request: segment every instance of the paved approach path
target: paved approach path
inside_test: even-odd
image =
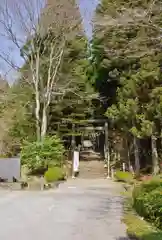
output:
[[[0,192],[0,240],[55,240],[117,240],[127,240],[125,232],[125,227],[121,222],[122,210],[120,192],[119,190],[117,194],[116,184],[104,179],[90,180],[77,179],[73,180],[70,180],[66,183],[60,185],[59,189],[42,192]]]

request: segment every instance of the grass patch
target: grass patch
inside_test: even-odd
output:
[[[127,234],[130,236],[136,237],[137,239],[142,240],[162,240],[162,232],[158,230],[157,230],[150,225],[145,221],[141,219],[137,216],[130,213],[124,216],[124,222],[127,226]]]
[[[125,183],[132,184],[134,181],[133,175],[129,172],[125,172],[117,170],[115,174],[115,177],[116,181]]]
[[[162,231],[161,231],[157,229],[147,222],[141,218],[133,211],[130,198],[127,198],[124,209],[125,211],[123,222],[126,224],[127,228],[127,233],[130,237],[134,237],[134,239],[145,240],[162,240]]]
[[[65,175],[63,169],[59,167],[52,167],[54,168],[49,168],[45,173],[44,175],[45,179],[48,183],[51,183],[57,181],[65,180]]]

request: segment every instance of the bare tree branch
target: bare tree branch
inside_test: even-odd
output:
[[[1,36],[7,38],[21,53],[24,63],[24,67],[18,66],[12,61],[10,56],[6,52],[0,51],[0,58],[8,64],[9,66],[17,71],[21,72],[22,77],[31,85],[35,95],[35,112],[37,135],[37,139],[39,140],[45,136],[47,131],[48,117],[48,108],[51,102],[51,97],[54,97],[54,92],[61,92],[63,93],[70,90],[66,90],[65,85],[61,86],[58,74],[61,68],[61,63],[64,57],[64,51],[67,42],[71,39],[73,39],[77,32],[81,31],[81,27],[80,22],[81,22],[80,15],[74,0],[55,0],[51,1],[39,0],[4,0],[4,5],[0,4],[0,26],[3,30]],[[71,84],[71,79],[66,84],[67,87]],[[41,113],[41,103],[43,107],[43,109]]]

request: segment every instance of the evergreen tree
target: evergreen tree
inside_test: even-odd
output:
[[[161,1],[125,1],[119,0],[114,2],[110,0],[106,1],[102,0],[96,12],[95,26],[92,44],[92,62],[94,74],[92,74],[91,78],[100,94],[105,100],[106,106],[104,104],[104,109],[107,109],[106,114],[113,123],[114,126],[122,131],[129,141],[134,142],[134,152],[136,171],[138,176],[140,168],[140,155],[139,151],[141,140],[151,138],[152,153],[153,171],[155,174],[159,172],[158,154],[157,156],[156,140],[159,135],[160,104],[153,108],[154,101],[159,103],[159,99],[156,94],[159,90],[161,77],[160,65],[161,59],[161,50],[160,46],[161,38],[161,20],[162,14],[160,10],[162,6]],[[133,140],[129,138],[132,136]]]

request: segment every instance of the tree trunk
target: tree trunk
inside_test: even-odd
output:
[[[128,142],[127,137],[125,141],[126,142],[126,146],[127,158],[128,165],[129,171],[131,169],[131,165],[130,152],[130,146]]]
[[[134,135],[133,139],[134,145],[134,149],[135,163],[135,172],[136,176],[139,176],[140,172],[140,162],[139,155],[138,142],[136,137]]]
[[[131,163],[130,156],[130,152],[129,145],[127,150],[128,160],[128,164],[130,170],[131,168]]]
[[[41,130],[41,139],[42,139],[46,136],[47,130],[47,110],[45,106],[43,109],[42,117]]]
[[[110,178],[110,169],[111,171],[110,166],[110,156],[109,141],[109,129],[108,122],[105,122],[105,156],[106,160],[105,158],[107,165],[107,178]]]
[[[39,92],[37,89],[35,93],[35,97],[36,105],[35,110],[36,124],[36,129],[37,141],[39,141],[41,137],[40,134],[41,136],[40,121],[40,105]]]
[[[159,172],[160,168],[159,169],[158,155],[156,143],[156,138],[153,134],[151,137],[152,156],[152,160],[153,172],[156,176]]]
[[[72,136],[71,143],[72,151],[74,151],[76,145],[75,138],[75,124],[72,124]]]
[[[114,158],[116,163],[118,159],[117,156],[117,151],[115,149],[114,154]]]
[[[121,156],[119,150],[117,152],[117,161],[120,162],[121,162]]]

